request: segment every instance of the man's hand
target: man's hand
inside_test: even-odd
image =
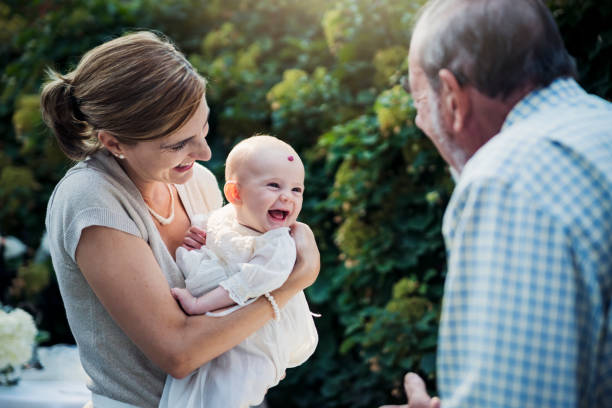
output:
[[[423,381],[417,374],[411,373],[407,373],[404,378],[404,388],[408,399],[408,403],[403,405],[385,405],[378,408],[440,408],[441,402],[438,397],[431,398],[427,393],[425,385]]]

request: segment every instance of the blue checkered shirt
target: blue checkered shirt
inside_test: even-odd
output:
[[[612,407],[612,104],[587,93],[572,79],[558,79],[548,87],[531,92],[512,109],[499,133],[477,152],[466,165],[445,214],[443,232],[448,252],[448,274],[446,279],[438,349],[438,382],[443,408],[462,407],[555,407]]]

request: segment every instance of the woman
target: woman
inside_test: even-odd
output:
[[[236,345],[274,317],[273,308],[265,298],[223,318],[185,315],[171,296],[169,287],[184,286],[184,279],[174,261],[175,251],[182,242],[193,214],[210,211],[221,206],[223,200],[213,175],[194,160],[209,160],[212,154],[206,142],[209,110],[205,98],[205,81],[170,43],[149,32],[139,32],[112,40],[89,51],[74,71],[64,76],[51,72],[53,80],[44,86],[41,102],[44,120],[52,129],[63,151],[72,159],[80,162],[58,183],[49,202],[46,221],[52,257],[70,326],[78,346],[83,367],[91,378],[92,401],[95,407],[157,407],[167,373],[180,379],[208,361]],[[301,290],[313,283],[319,271],[319,255],[311,230],[298,222],[291,230],[298,249],[297,263],[288,281],[272,294],[280,307]]]

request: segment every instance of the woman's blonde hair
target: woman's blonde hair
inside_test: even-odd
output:
[[[97,130],[104,130],[115,136],[121,143],[132,144],[165,136],[180,128],[196,111],[204,95],[206,82],[171,42],[151,32],[136,32],[112,40],[95,47],[84,55],[75,70],[65,75],[49,70],[50,81],[44,85],[41,97],[43,119],[52,130],[65,154],[73,160],[81,160],[101,148],[97,135]]]

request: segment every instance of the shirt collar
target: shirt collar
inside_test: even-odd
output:
[[[542,88],[538,88],[527,95],[515,105],[507,116],[500,131],[503,131],[507,128],[539,111],[544,106],[549,107],[552,105],[566,104],[573,99],[585,93],[585,92],[573,78],[558,78],[552,82],[549,86]]]

